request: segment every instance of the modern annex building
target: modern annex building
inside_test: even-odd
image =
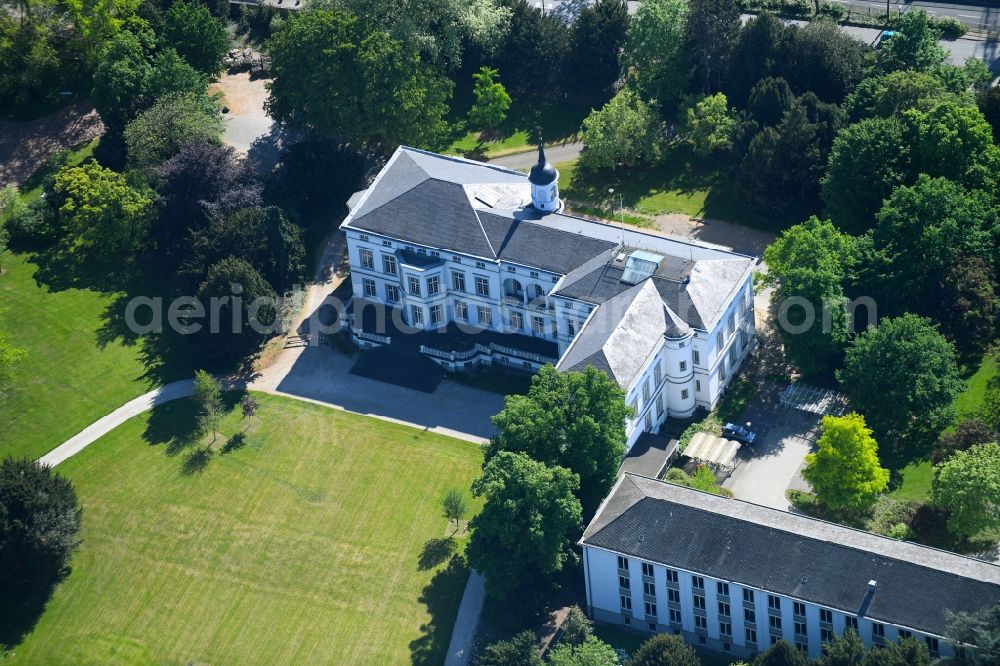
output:
[[[933,655],[952,656],[956,649],[945,640],[947,612],[973,611],[1000,603],[1000,567],[986,562],[648,478],[625,473],[599,509],[582,538],[588,613],[597,620],[626,625],[641,631],[681,633],[689,642],[746,657],[783,638],[818,657],[823,642],[850,629],[855,630],[868,646],[909,636],[925,643]]]
[[[698,406],[713,407],[750,350],[755,337],[752,276],[755,259],[716,247],[632,230],[561,214],[557,170],[545,160],[543,148],[529,175],[488,164],[400,147],[368,188],[349,201],[350,212],[342,227],[346,232],[354,294],[353,336],[360,346],[388,345],[407,326],[421,333],[419,351],[452,371],[483,364],[505,364],[531,371],[550,361],[562,369],[581,369],[591,365],[603,370],[624,389],[637,417],[629,424],[629,447],[643,431],[654,431],[666,417],[689,417]],[[365,315],[368,305],[388,306],[394,326]]]

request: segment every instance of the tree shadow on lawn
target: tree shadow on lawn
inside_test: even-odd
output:
[[[179,455],[190,447],[201,442],[205,433],[199,430],[197,406],[191,398],[168,402],[151,409],[143,435],[143,441],[152,446],[164,445],[165,454],[171,457]],[[225,391],[222,395],[224,413],[228,414],[239,405],[246,392],[240,391]],[[220,440],[225,440],[225,434],[219,431],[216,443]],[[184,464],[186,469],[189,465],[187,458]]]
[[[457,549],[457,541],[453,538],[436,538],[426,541],[422,549],[418,561],[418,570],[429,570],[434,568],[443,563],[455,553]]]
[[[24,637],[33,630],[58,584],[71,572],[68,568],[51,576],[37,580],[29,588],[22,590],[0,590],[0,647],[12,649],[22,641]]]
[[[419,601],[426,605],[431,620],[421,626],[421,636],[410,643],[411,661],[414,665],[423,666],[443,664],[450,641],[458,610],[470,570],[463,557],[459,555],[453,555],[446,567],[437,571],[429,583],[422,591]]]

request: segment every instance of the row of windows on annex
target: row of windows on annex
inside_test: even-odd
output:
[[[753,318],[753,292],[751,287],[746,289],[720,320],[714,331],[714,335],[709,338],[709,344],[713,343],[707,362],[703,367],[700,350],[696,348],[692,349],[692,361],[694,366],[710,368],[716,365],[720,368],[727,359],[729,367],[735,367],[740,355],[747,345],[754,327]],[[724,369],[719,379],[725,379]]]
[[[643,431],[651,432],[664,421],[667,415],[667,401],[666,392],[662,390],[664,382],[664,363],[662,358],[657,358],[651,368],[647,368],[633,389],[628,393],[627,400],[633,411],[632,429],[641,422]],[[683,389],[683,398],[688,399],[688,389]]]
[[[632,622],[644,622],[647,630],[654,631],[664,624],[678,631],[684,629],[683,621],[689,596],[694,631],[703,645],[709,635],[716,636],[723,642],[723,649],[729,651],[732,642],[752,650],[762,650],[782,639],[787,640],[805,652],[810,652],[810,636],[815,633],[820,645],[830,642],[836,636],[852,631],[862,637],[868,646],[884,644],[888,641],[912,638],[922,638],[931,655],[936,657],[941,655],[942,642],[936,636],[918,635],[906,629],[867,619],[860,622],[857,616],[838,612],[765,592],[699,576],[664,567],[665,595],[658,589],[654,564],[640,561],[640,580],[633,579],[629,558],[619,555],[617,572],[620,609],[625,625],[634,626]],[[666,622],[659,611],[658,603],[667,605]],[[642,612],[638,612],[639,585],[641,584]],[[682,578],[688,578],[687,584],[681,585]],[[766,616],[766,633],[762,626]]]

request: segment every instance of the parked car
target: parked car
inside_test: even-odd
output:
[[[726,423],[722,429],[722,436],[728,439],[734,440],[753,448],[758,436],[757,434],[744,426],[731,423]]]
[[[874,44],[875,48],[879,48],[889,39],[895,34],[895,31],[889,30],[884,30],[879,33]]]

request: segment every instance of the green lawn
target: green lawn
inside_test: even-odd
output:
[[[967,388],[953,401],[958,420],[978,415],[983,406],[987,388],[1000,382],[1000,369],[993,358],[987,354],[976,372],[967,379]],[[890,494],[899,499],[925,501],[930,497],[931,485],[933,478],[933,464],[929,461],[919,461],[908,465],[901,470],[902,483]]]
[[[583,120],[588,114],[591,108],[577,105],[558,105],[546,107],[539,111],[514,106],[494,138],[482,136],[478,131],[462,132],[456,136],[451,144],[444,152],[465,156],[491,158],[525,151],[533,149],[537,141],[536,127],[541,127],[547,145],[560,144],[564,142],[578,140],[578,133]],[[456,116],[461,118],[466,109]]]
[[[11,255],[0,278],[0,329],[8,332],[14,344],[26,350],[28,355],[16,368],[12,386],[4,393],[0,391],[0,457],[11,455],[40,456],[115,408],[150,389],[153,383],[144,379],[145,369],[138,346],[125,346],[120,340],[105,340],[101,332],[105,324],[104,313],[114,302],[116,296],[82,288],[52,288],[53,276],[46,276],[28,253]],[[96,144],[94,140],[72,153],[70,162],[76,164],[90,156]],[[33,199],[41,194],[38,178],[33,178],[23,193]]]
[[[243,448],[213,456],[201,470],[192,474],[183,443],[193,422],[193,406],[187,401],[174,402],[128,422],[57,469],[74,481],[84,510],[84,538],[70,574],[58,588],[32,631],[13,650],[15,663],[52,664],[441,663],[468,572],[460,559],[434,556],[449,531],[439,501],[449,487],[468,488],[482,461],[475,444],[285,398],[258,394],[262,408]],[[234,412],[222,429],[232,434],[242,425]]]

